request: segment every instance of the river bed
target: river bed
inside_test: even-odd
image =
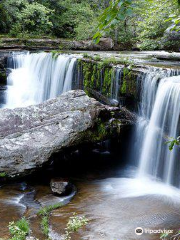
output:
[[[178,189],[164,185],[166,184],[154,182],[148,178],[140,179],[136,178],[137,172],[136,167],[126,166],[117,162],[118,156],[109,152],[105,146],[94,149],[87,153],[79,154],[75,153],[70,158],[77,162],[77,158],[80,159],[79,165],[76,166],[77,172],[72,171],[67,174],[68,166],[65,171],[59,171],[59,177],[68,177],[77,189],[77,193],[68,204],[52,212],[50,219],[50,236],[52,240],[61,240],[68,220],[75,213],[85,216],[90,220],[87,226],[82,229],[77,233],[72,235],[72,240],[134,240],[138,239],[147,240],[155,240],[160,238],[160,234],[144,234],[138,237],[135,233],[135,230],[138,226],[144,229],[160,229],[173,230],[175,234],[179,230],[180,214],[180,193]],[[57,165],[53,170],[53,168],[40,173],[36,177],[14,183],[1,186],[0,193],[0,214],[1,218],[0,231],[0,237],[5,239],[9,238],[7,227],[10,221],[19,220],[23,215],[30,220],[32,232],[32,235],[41,240],[46,239],[42,233],[40,227],[40,218],[36,215],[42,203],[48,204],[52,204],[54,199],[49,186],[50,176],[57,175],[58,169]],[[91,165],[86,167],[86,164],[82,165],[81,159],[94,159]],[[64,197],[58,200],[63,201]],[[101,165],[104,160],[104,166]]]

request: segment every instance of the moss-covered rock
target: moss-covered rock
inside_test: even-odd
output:
[[[1,70],[0,71],[0,84],[6,84],[7,80],[7,77],[5,72]]]
[[[109,103],[112,97],[112,92],[114,89],[114,85],[117,89],[116,90],[118,93],[118,101],[122,104],[121,100],[123,97],[123,103],[127,103],[131,102],[130,105],[132,105],[132,101],[137,102],[138,94],[137,74],[134,73],[132,64],[124,61],[124,65],[121,76],[121,79],[118,80],[118,84],[114,83],[116,74],[116,69],[112,63],[112,59],[104,61],[104,60],[97,58],[98,59],[87,56],[84,58],[79,60],[79,65],[78,69],[82,72],[78,75],[81,76],[85,92],[90,96],[96,97],[100,102],[103,98],[102,102]]]

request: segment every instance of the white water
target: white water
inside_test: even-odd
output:
[[[140,120],[137,126],[136,135],[138,144],[136,145],[140,150],[138,155],[140,160],[139,163],[139,177],[143,177],[147,174],[149,174],[156,178],[161,178],[165,183],[179,187],[179,176],[176,172],[180,166],[178,163],[179,162],[178,153],[177,155],[178,150],[177,146],[171,153],[169,150],[166,141],[168,141],[168,137],[176,138],[180,133],[179,128],[180,106],[180,76],[176,76],[170,77],[173,75],[177,75],[177,72],[169,71],[159,71],[151,69],[149,74],[147,74],[143,80],[141,105],[139,110]]]
[[[67,91],[72,89],[72,82],[74,74],[73,75],[76,61],[76,58],[70,55],[60,55],[56,58],[50,53],[41,52],[43,53],[35,53],[31,54],[29,53],[13,54],[12,58],[11,67],[12,68],[7,80],[8,81],[7,98],[7,102],[5,106],[9,108],[22,107],[29,105],[40,103],[50,98],[54,98]]]
[[[120,88],[121,84],[122,76],[122,68],[115,68],[114,71],[114,76],[112,76],[111,87],[111,99],[117,100],[118,101],[120,96],[119,95]]]
[[[162,70],[158,68],[150,68],[149,72],[143,76],[141,80],[142,84],[141,88],[142,92],[141,97],[141,103],[139,109],[139,121],[136,130],[136,144],[134,144],[136,149],[136,154],[133,152],[134,157],[139,160],[139,166],[138,177],[144,177],[147,173],[156,178],[160,178],[165,182],[179,187],[179,183],[180,179],[179,174],[180,165],[178,164],[177,147],[171,153],[165,143],[166,136],[172,137],[176,138],[180,133],[179,129],[180,101],[180,76],[176,77],[170,77],[179,73],[171,70]],[[35,53],[33,54],[27,53],[25,54],[13,54],[13,67],[8,77],[7,103],[5,107],[11,108],[40,103],[50,98],[54,98],[62,93],[72,89],[72,81],[74,77],[74,70],[76,62],[76,58],[70,55],[60,55],[55,59],[51,53]],[[116,68],[111,87],[111,98],[119,101],[119,90],[121,83],[122,68]]]

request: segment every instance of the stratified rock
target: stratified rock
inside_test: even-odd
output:
[[[74,187],[73,186],[69,181],[58,178],[59,179],[52,179],[50,183],[50,185],[52,192],[56,195],[66,195],[70,194],[73,190]]]
[[[100,50],[113,50],[114,44],[113,40],[110,38],[102,38],[99,43],[100,44],[96,44],[91,40],[87,40],[81,41],[62,39],[34,39],[29,39],[25,40],[16,38],[1,38],[0,50],[1,49],[9,49],[14,50],[18,49],[35,50],[51,50],[58,49],[59,51],[59,48],[63,50],[95,50],[93,51]]]
[[[41,166],[49,161],[53,154],[64,150],[65,149],[76,146],[85,142],[96,142],[101,141],[115,134],[120,132],[121,125],[125,123],[128,124],[129,119],[121,119],[121,115],[123,115],[123,110],[119,111],[118,108],[110,108],[89,97],[81,90],[74,91],[70,91],[57,98],[50,100],[38,105],[23,108],[9,109],[0,109],[0,173],[5,172],[7,176],[14,176],[25,175]],[[118,112],[120,120],[110,121],[113,113]]]

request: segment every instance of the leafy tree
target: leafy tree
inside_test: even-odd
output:
[[[94,36],[94,40],[98,43],[101,36],[112,36],[112,31],[116,30],[115,31],[116,41],[122,43],[126,43],[129,41],[131,45],[135,42],[139,44],[140,48],[145,49],[157,49],[163,47],[163,37],[165,30],[169,27],[170,23],[165,20],[168,19],[170,14],[174,14],[177,16],[179,15],[178,2],[180,1],[174,0],[111,0],[109,7],[105,9],[99,19],[99,23],[97,31]],[[178,29],[179,20],[178,16],[173,19]]]
[[[50,32],[50,28],[52,27],[52,24],[49,19],[49,15],[51,14],[51,10],[40,4],[35,2],[31,3],[30,3],[26,0],[7,0],[2,2],[1,7],[3,14],[4,12],[4,17],[6,20],[6,27],[13,36],[17,36],[17,34],[23,34],[21,35],[27,34],[40,33],[40,34],[44,33],[46,34]]]
[[[103,34],[107,32],[111,29],[115,27],[119,22],[124,20],[133,13],[133,9],[134,3],[133,5],[133,0],[112,0],[110,3],[108,8],[106,8],[102,14],[99,19],[98,31],[97,32],[93,37],[98,43]]]
[[[94,39],[97,43],[102,36],[111,37],[122,50],[127,49],[139,48],[145,50],[161,49],[165,48],[170,50],[178,45],[176,41],[171,37],[174,31],[180,31],[180,10],[178,7],[178,2],[180,5],[180,0],[15,0],[0,0],[0,33],[6,33],[15,36],[35,36],[49,35],[49,36],[81,40],[90,39],[94,36]],[[178,36],[178,32],[174,34]]]
[[[51,30],[52,24],[50,21],[49,16],[51,12],[51,10],[50,10],[44,6],[38,3],[35,3],[31,4],[27,3],[23,9],[22,7],[22,9],[17,16],[17,20],[15,24],[14,23],[11,32],[11,34],[21,33],[24,35],[25,33],[28,34],[36,33],[41,34],[49,33]]]

